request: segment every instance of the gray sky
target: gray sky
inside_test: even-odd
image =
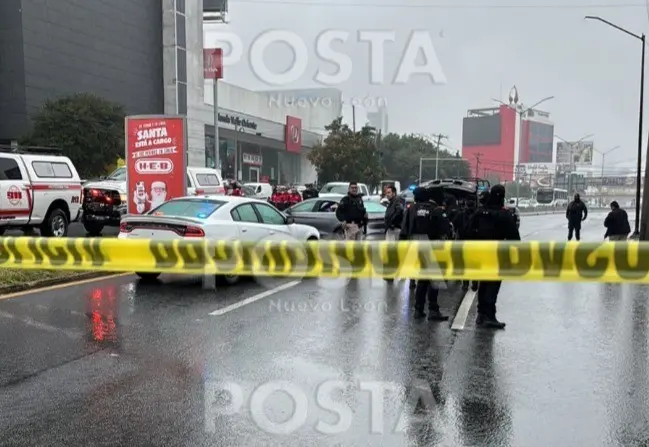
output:
[[[637,127],[641,42],[599,22],[584,21],[583,15],[598,15],[638,34],[645,32],[649,23],[649,6],[637,0],[564,0],[563,5],[555,0],[521,0],[504,2],[497,0],[450,1],[378,0],[344,0],[310,3],[306,0],[266,1],[231,0],[230,21],[226,29],[239,35],[246,46],[258,35],[269,29],[291,30],[303,37],[310,51],[309,69],[293,88],[319,86],[313,79],[318,68],[331,73],[333,66],[317,58],[314,51],[317,34],[329,29],[340,29],[352,32],[352,39],[338,48],[354,60],[352,78],[338,87],[347,95],[387,97],[391,132],[443,133],[451,136],[451,145],[461,147],[462,120],[468,108],[490,107],[492,97],[505,99],[512,85],[516,84],[522,102],[529,105],[547,96],[556,97],[539,108],[550,112],[555,125],[555,132],[564,138],[575,139],[594,132],[595,147],[603,151],[618,144],[623,147],[607,156],[607,165],[617,162],[632,164],[637,148]],[[415,77],[406,85],[369,85],[369,46],[354,37],[358,30],[396,30],[398,42],[386,45],[385,60],[386,80],[393,78],[411,32],[422,28],[429,31],[448,83],[434,86],[429,78]],[[272,88],[255,77],[246,58],[235,66],[226,68],[225,81],[253,89]],[[292,52],[280,44],[273,44],[266,53],[267,65],[280,72],[291,64]],[[649,126],[645,125],[645,136],[649,131]],[[601,159],[596,153],[595,163]]]

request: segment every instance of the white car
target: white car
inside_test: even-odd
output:
[[[118,239],[147,239],[166,240],[203,238],[213,240],[230,240],[257,241],[273,239],[279,240],[300,241],[320,240],[320,235],[317,229],[307,225],[295,224],[293,218],[285,215],[267,202],[247,197],[212,195],[208,196],[191,196],[173,199],[166,202],[144,215],[127,215],[122,218]],[[216,278],[228,284],[236,283],[240,279],[238,275],[229,275]],[[143,279],[151,280],[157,278],[161,273],[142,273],[135,273]]]

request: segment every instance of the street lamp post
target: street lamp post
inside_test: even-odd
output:
[[[634,232],[631,237],[639,238],[640,212],[641,184],[642,180],[641,174],[642,154],[643,113],[644,91],[645,54],[645,42],[646,44],[645,34],[638,35],[629,31],[602,18],[597,16],[586,16],[585,19],[599,21],[605,24],[637,39],[642,42],[641,66],[640,79],[640,97],[638,133],[637,173],[636,184],[636,202],[635,211],[636,215]]]
[[[620,148],[619,144],[618,146],[613,147],[605,151],[600,151],[596,149],[593,149],[594,151],[599,153],[602,157],[601,174],[601,178],[605,177],[604,176],[605,157],[610,153]]]
[[[618,146],[613,147],[605,151],[600,151],[596,149],[592,149],[595,151],[599,153],[602,157],[601,173],[600,180],[602,186],[603,186],[603,182],[605,163],[605,159],[606,155],[620,148],[619,144]],[[601,205],[602,199],[601,194],[602,192],[600,186],[600,200],[598,201]]]

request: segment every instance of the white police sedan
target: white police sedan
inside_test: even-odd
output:
[[[232,240],[255,241],[274,240],[303,241],[320,240],[320,235],[317,229],[307,225],[295,224],[293,218],[285,215],[267,202],[245,197],[215,195],[213,196],[195,196],[172,199],[143,215],[124,215],[121,221],[119,239],[153,239],[160,240],[189,239]],[[142,279],[156,279],[160,273],[137,273]],[[240,278],[236,275],[219,278],[230,284],[237,282]]]

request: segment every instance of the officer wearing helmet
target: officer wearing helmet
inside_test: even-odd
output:
[[[483,195],[484,204],[480,206],[471,219],[469,234],[476,240],[492,240],[501,241],[506,240],[521,241],[515,218],[504,206],[505,202],[505,188],[501,185],[495,185],[488,194]],[[478,326],[495,329],[503,329],[506,325],[496,319],[496,302],[502,281],[480,281],[478,288],[478,316],[475,322]]]
[[[444,211],[438,205],[444,198],[440,188],[427,188],[417,187],[413,192],[415,203],[405,211],[399,239],[404,240],[415,240],[424,241],[445,239],[448,234],[450,224]],[[415,299],[415,319],[426,318],[425,307],[426,298],[428,298],[428,320],[445,321],[449,318],[441,314],[438,303],[439,286],[430,281],[421,279],[416,282]]]

